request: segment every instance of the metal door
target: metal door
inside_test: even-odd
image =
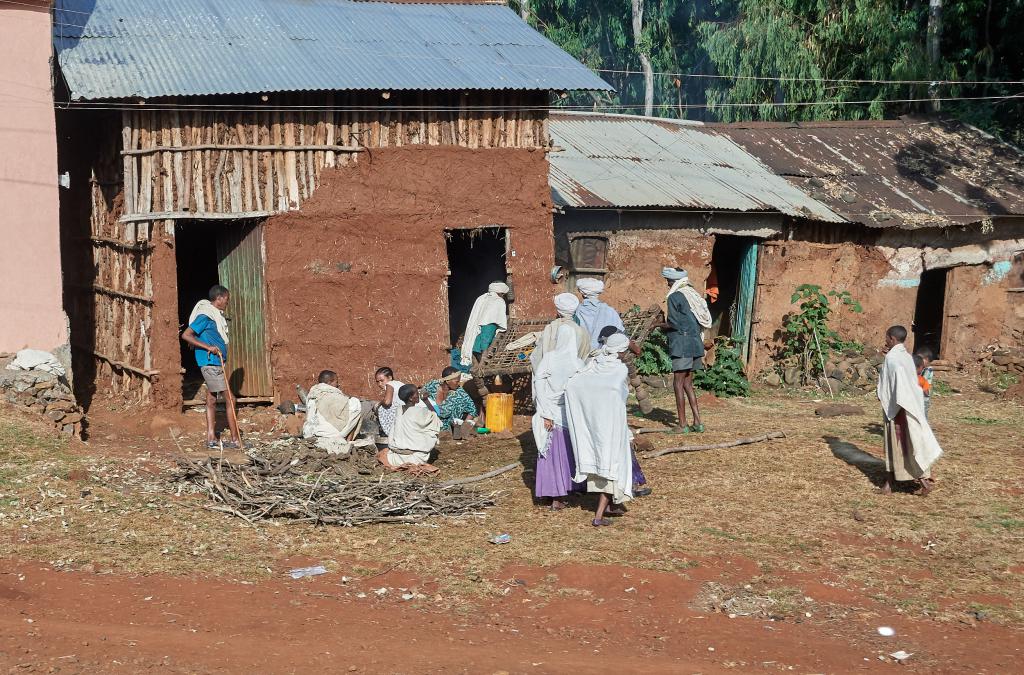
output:
[[[230,290],[230,301],[226,312],[229,319],[229,344],[228,371],[232,390],[237,397],[249,399],[272,399],[273,389],[269,355],[267,344],[265,315],[266,299],[264,275],[263,223],[245,222],[220,226],[217,239],[219,281]]]
[[[744,362],[748,359],[750,336],[757,276],[757,268],[758,246],[756,240],[749,240],[745,245],[742,253],[732,325],[732,337],[741,350],[741,356]]]

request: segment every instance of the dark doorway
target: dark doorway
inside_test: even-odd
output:
[[[712,326],[707,332],[709,337],[728,336],[736,340],[745,358],[753,309],[754,289],[756,281],[757,244],[754,238],[723,235],[717,235],[712,251],[711,272],[707,286],[709,290],[718,289],[717,299],[707,298],[712,318]]]
[[[496,281],[507,281],[506,252],[507,248],[505,228],[492,227],[473,229],[446,230],[448,269],[448,307],[450,338],[453,345],[457,344],[464,331],[476,298],[486,292],[489,284]]]
[[[915,351],[926,346],[939,358],[942,341],[942,333],[945,314],[945,298],[948,269],[934,269],[925,271],[921,274],[915,307],[913,327]]]
[[[192,308],[200,299],[207,299],[210,288],[219,283],[215,225],[205,222],[179,221],[175,228],[178,300],[178,335],[186,328]],[[196,398],[203,381],[192,348],[180,340],[181,360],[185,372],[183,376],[183,400],[188,401]]]

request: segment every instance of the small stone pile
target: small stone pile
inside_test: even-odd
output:
[[[879,368],[885,358],[881,355],[866,356],[854,350],[847,350],[841,353],[833,354],[825,365],[824,376],[820,377],[818,384],[822,390],[828,391],[830,387],[833,393],[863,394],[873,390],[877,383]],[[799,387],[804,385],[803,368],[793,360],[780,362],[776,369],[766,374],[763,379],[766,384],[773,387],[787,386]]]
[[[988,362],[996,369],[1017,375],[1024,375],[1024,349],[1020,348],[997,348],[982,358],[983,362]]]
[[[0,393],[6,401],[18,407],[45,417],[64,435],[80,437],[84,418],[83,410],[78,406],[73,393],[64,378],[45,370],[36,369],[28,370],[7,370],[0,361]]]

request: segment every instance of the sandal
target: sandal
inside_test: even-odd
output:
[[[640,486],[634,488],[633,493],[633,497],[643,497],[651,495],[653,491],[651,487],[638,487]]]
[[[595,527],[611,526],[612,522],[605,518],[598,519],[596,518],[592,520],[592,526]]]
[[[216,441],[207,441],[206,447],[211,450],[215,449],[219,449],[219,443]]]
[[[704,433],[706,427],[702,424],[697,425],[692,425],[688,427],[689,431],[693,433]]]
[[[549,511],[555,512],[563,510],[567,508],[567,504],[566,505],[564,502],[556,504],[553,503],[548,506]]]
[[[624,516],[627,512],[625,508],[621,506],[614,507],[610,506],[605,511],[606,515],[615,517]]]

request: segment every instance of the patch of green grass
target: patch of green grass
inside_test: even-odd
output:
[[[701,531],[707,534],[732,541],[739,541],[741,537],[713,527],[702,527]]]
[[[943,380],[935,379],[932,384],[932,394],[945,395],[949,395],[953,393],[951,385]]]
[[[1002,423],[1002,420],[977,416],[965,416],[960,418],[965,423],[976,425],[997,425]]]

